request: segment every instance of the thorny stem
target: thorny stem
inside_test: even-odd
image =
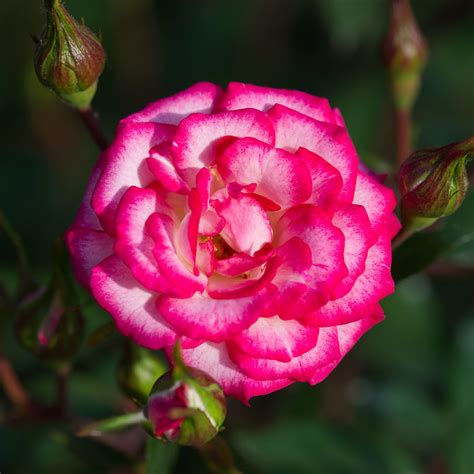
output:
[[[109,143],[106,137],[100,122],[97,114],[92,107],[90,107],[83,109],[76,109],[79,115],[94,141],[101,151],[105,150],[109,145]]]

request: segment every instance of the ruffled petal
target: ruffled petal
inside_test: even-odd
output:
[[[171,151],[171,142],[165,142],[150,150],[151,157],[146,159],[147,164],[150,171],[158,181],[161,184],[169,191],[183,194],[189,191],[189,187],[179,175],[172,162]]]
[[[185,118],[191,114],[196,113],[211,113],[217,100],[219,99],[222,93],[221,88],[211,83],[205,82],[200,82],[183,91],[169,97],[159,100],[148,105],[145,109],[122,120],[122,123],[135,122],[155,122],[165,124],[177,125]]]
[[[393,220],[392,213],[396,206],[397,202],[393,191],[376,180],[372,177],[362,172],[358,173],[353,203],[363,206],[366,210],[375,233],[378,234],[384,232],[393,233]],[[392,225],[387,227],[389,221]]]
[[[249,327],[258,317],[261,309],[266,302],[268,295],[264,292],[253,296],[231,299],[214,299],[204,294],[196,293],[193,297],[185,299],[173,298],[164,296],[160,297],[158,304],[159,310],[167,321],[181,333],[195,339],[202,338],[209,341],[220,342],[237,333]]]
[[[394,291],[394,283],[390,273],[391,255],[391,240],[386,236],[381,236],[375,245],[370,248],[366,262],[365,270],[359,277],[350,291],[344,296],[333,301],[330,301],[315,312],[304,317],[304,322],[309,325],[322,326],[331,326],[350,323],[358,320],[366,316],[367,308],[372,306]]]
[[[287,378],[276,380],[268,380],[264,381],[256,380],[245,375],[232,361],[229,357],[226,345],[224,343],[218,344],[207,342],[193,349],[185,350],[182,351],[183,359],[188,366],[198,368],[204,371],[217,381],[227,395],[238,399],[247,405],[250,398],[270,393],[290,385],[293,381]]]
[[[287,362],[282,362],[277,360],[257,357],[252,357],[237,351],[230,350],[230,357],[247,376],[260,380],[275,380],[285,378],[289,378],[296,381],[305,382],[309,381],[313,376],[316,370],[323,368],[341,359],[341,354],[338,340],[337,329],[333,327],[319,329],[316,346],[299,356],[293,358]]]
[[[235,252],[243,252],[252,256],[268,243],[272,242],[272,229],[267,214],[260,204],[254,199],[243,194],[237,199],[230,198],[219,204],[217,208],[217,212],[226,222],[224,227],[220,234]]]
[[[318,339],[319,328],[305,326],[294,320],[282,320],[277,316],[267,318],[260,318],[249,328],[233,338],[228,342],[229,346],[234,348],[232,352],[236,350],[251,357],[277,360],[281,362],[289,362],[295,357],[302,355],[315,347]]]
[[[98,302],[114,319],[118,328],[124,335],[133,339],[136,343],[152,349],[159,349],[174,344],[176,337],[176,333],[162,317],[156,307],[156,294],[148,291],[136,282],[130,271],[117,256],[110,256],[104,260],[93,269],[91,276],[91,287],[93,295]]]
[[[153,253],[154,241],[148,234],[146,230],[146,223],[151,214],[168,210],[166,205],[160,201],[154,190],[138,188],[133,186],[123,196],[118,207],[116,215],[116,240],[114,249],[128,267],[138,282],[148,289],[160,292],[169,291],[171,287],[167,280],[160,272]]]
[[[377,235],[373,231],[368,217],[364,207],[346,203],[338,203],[333,216],[332,223],[343,232],[345,238],[344,253],[344,260],[349,273],[342,281],[338,283],[334,290],[333,298],[339,298],[345,295],[353,286],[357,278],[364,272],[369,249],[377,239]]]
[[[92,206],[99,218],[105,230],[112,235],[114,234],[114,223],[115,211],[122,196],[130,186],[145,187],[154,181],[154,176],[149,170],[146,163],[151,148],[165,141],[169,141],[173,135],[174,127],[167,125],[161,125],[153,123],[127,123],[120,130],[112,145],[105,151],[103,170],[92,197]]]
[[[363,335],[376,324],[382,321],[384,318],[383,310],[378,304],[376,306],[367,310],[368,316],[357,321],[342,325],[337,326],[338,338],[342,356],[346,355]]]
[[[207,283],[207,277],[201,273],[199,276],[194,275],[192,268],[188,268],[179,257],[173,243],[170,233],[173,233],[169,229],[174,227],[174,224],[169,217],[156,213],[150,216],[146,224],[146,228],[148,233],[154,240],[153,254],[159,267],[160,274],[167,279],[173,293],[183,298],[190,298],[196,291],[203,292]]]
[[[264,87],[235,82],[232,82],[228,84],[223,96],[216,107],[217,110],[234,110],[246,108],[254,108],[266,112],[276,104],[280,104],[317,120],[333,123],[335,123],[335,116],[331,108],[327,99],[314,96],[303,92],[291,90]]]
[[[302,158],[310,174],[312,183],[312,192],[307,202],[315,205],[323,209],[328,209],[334,206],[342,188],[342,177],[338,170],[328,163],[326,160],[304,148],[299,148],[296,155]]]
[[[92,208],[91,204],[93,193],[102,172],[104,159],[102,156],[95,165],[93,169],[89,180],[81,203],[74,221],[71,226],[71,228],[87,228],[97,230],[103,230],[102,226],[96,214]]]
[[[113,240],[109,235],[102,231],[84,228],[69,229],[64,236],[70,253],[74,273],[79,282],[86,287],[90,287],[90,275],[93,268],[104,259],[113,253]]]
[[[353,198],[357,175],[358,157],[354,147],[346,129],[333,124],[318,121],[280,105],[275,105],[268,113],[274,125],[276,137],[276,146],[294,152],[301,147],[305,148],[319,155],[340,172],[343,180],[343,184],[339,199],[350,203]]]
[[[275,136],[272,124],[265,114],[259,111],[251,109],[240,110],[209,115],[193,114],[179,124],[173,143],[174,163],[190,186],[194,186],[196,173],[203,167],[211,165],[222,150],[223,140],[232,137],[238,138],[251,137],[273,146],[275,141]]]
[[[236,141],[224,151],[218,160],[218,169],[221,175],[227,182],[234,181],[241,185],[258,184],[255,193],[263,195],[271,200],[284,206],[292,206],[304,202],[311,194],[312,183],[310,174],[303,159],[281,149],[277,149],[251,138],[245,138]]]
[[[347,275],[348,271],[344,261],[344,234],[329,221],[324,213],[313,205],[302,205],[288,210],[279,221],[276,228],[276,242],[279,246],[294,237],[301,239],[311,250],[313,266],[305,272],[305,281],[307,286],[318,291],[323,299],[328,298],[336,284]]]

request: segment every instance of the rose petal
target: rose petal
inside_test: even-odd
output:
[[[94,167],[86,187],[85,193],[74,221],[70,228],[87,228],[97,230],[103,230],[102,226],[97,216],[92,208],[91,203],[93,193],[102,172],[104,159],[103,160],[103,154]]]
[[[344,296],[333,301],[330,301],[315,312],[304,317],[303,321],[308,325],[321,326],[329,326],[341,324],[346,324],[358,320],[366,316],[366,310],[388,295],[393,292],[394,288],[393,280],[390,273],[391,255],[391,242],[389,237],[385,236],[380,236],[376,244],[372,246],[369,250],[364,273],[359,276],[351,290]]]
[[[170,140],[174,131],[174,127],[167,125],[162,125],[151,123],[127,123],[122,127],[114,141],[104,155],[104,165],[102,174],[98,182],[92,197],[92,206],[99,218],[105,230],[112,235],[114,234],[114,218],[116,209],[121,198],[125,192],[130,186],[147,187],[155,178],[148,168],[145,161],[149,156],[149,150],[160,143]]]
[[[333,123],[335,119],[334,114],[330,107],[327,99],[318,97],[302,92],[290,90],[270,88],[235,82],[230,82],[217,106],[217,110],[234,110],[246,108],[254,108],[266,112],[276,104],[282,105],[318,120]]]
[[[334,299],[344,296],[353,286],[357,278],[364,272],[369,249],[377,238],[373,231],[366,211],[364,207],[340,202],[337,206],[334,213],[332,223],[343,232],[345,238],[344,253],[344,260],[349,272],[347,276],[334,288]]]
[[[134,340],[138,344],[154,349],[159,349],[174,344],[176,337],[176,333],[162,317],[156,307],[156,294],[148,291],[136,282],[128,268],[115,256],[110,256],[104,260],[92,270],[91,279],[91,287],[93,295],[100,305],[113,317],[120,332]]]
[[[343,185],[339,199],[351,203],[354,193],[357,174],[358,156],[346,129],[335,125],[315,120],[285,107],[276,104],[268,113],[274,125],[276,136],[275,146],[294,152],[302,147],[307,149],[319,155],[340,172],[343,180]]]
[[[182,351],[183,360],[188,366],[198,368],[204,371],[217,381],[227,395],[238,399],[248,405],[249,399],[253,397],[267,394],[290,385],[293,381],[289,379],[259,381],[246,376],[232,361],[229,357],[225,343],[217,344],[207,342],[193,349]]]
[[[234,299],[213,299],[204,294],[196,293],[193,297],[184,299],[161,296],[158,305],[159,310],[167,321],[179,332],[195,339],[202,338],[209,341],[220,342],[250,326],[257,319],[262,306],[266,303],[267,293],[262,293],[251,296]]]
[[[168,97],[149,104],[146,108],[139,112],[131,115],[123,120],[122,123],[133,122],[155,122],[165,124],[177,125],[185,118],[191,114],[196,113],[210,113],[213,109],[215,103],[220,97],[222,93],[221,88],[211,83],[205,82],[200,82],[183,91]]]
[[[265,114],[256,110],[247,109],[235,111],[209,115],[197,114],[191,115],[180,123],[173,141],[173,152],[176,166],[190,186],[194,186],[196,173],[203,167],[212,164],[216,157],[216,153],[222,150],[221,139],[229,137],[252,137],[269,144],[274,145],[274,131],[271,123]]]
[[[171,287],[167,280],[161,273],[153,253],[154,241],[146,232],[146,222],[151,215],[158,212],[170,211],[164,203],[160,201],[156,193],[150,189],[143,189],[132,186],[123,196],[117,209],[116,216],[116,240],[114,248],[116,254],[123,260],[139,283],[148,289],[160,292],[170,291]]]
[[[90,287],[90,275],[93,268],[105,258],[113,253],[113,240],[109,235],[104,232],[92,229],[80,228],[68,230],[65,235],[65,239],[71,256],[72,264],[75,276],[84,287]]]
[[[150,171],[161,184],[168,190],[172,192],[185,193],[190,191],[188,186],[179,175],[172,162],[171,151],[171,142],[165,142],[149,150],[151,157],[146,159],[147,164]]]
[[[373,178],[361,172],[358,173],[353,203],[363,206],[366,210],[375,233],[379,234],[383,231],[393,230],[393,227],[386,227],[389,218],[393,224],[392,216],[392,212],[396,206],[397,202],[393,191],[383,185]]]
[[[361,337],[364,334],[376,324],[382,321],[384,318],[383,310],[378,304],[374,307],[367,310],[369,316],[354,322],[337,326],[339,344],[341,349],[341,353],[343,356],[347,354]]]
[[[316,290],[320,293],[322,298],[327,298],[336,284],[347,275],[348,271],[344,261],[344,235],[340,230],[328,221],[326,215],[314,205],[302,205],[291,209],[284,214],[279,221],[276,228],[276,242],[279,246],[294,237],[301,239],[311,250],[313,266],[305,272],[305,281],[308,287]]]
[[[313,376],[315,371],[341,359],[336,327],[320,328],[316,344],[313,348],[299,356],[293,358],[287,362],[283,362],[276,360],[249,356],[240,352],[229,349],[230,357],[242,370],[247,375],[258,380],[274,380],[284,378],[288,378],[302,382],[308,382]]]
[[[258,184],[255,192],[285,206],[291,206],[305,201],[310,196],[312,186],[311,177],[303,159],[281,149],[277,149],[251,138],[245,138],[236,141],[224,151],[218,160],[218,169],[221,175],[227,182],[234,181],[244,186],[253,183]]]
[[[186,298],[191,296],[197,291],[204,291],[208,278],[204,275],[197,276],[193,274],[192,269],[186,267],[182,260],[178,256],[167,228],[171,227],[173,224],[167,216],[155,213],[151,215],[146,224],[147,231],[154,241],[153,254],[157,262],[159,269],[161,275],[168,280],[169,284],[173,288],[173,292],[181,297]]]
[[[219,204],[217,211],[220,216],[225,219],[226,224],[220,234],[229,245],[237,252],[242,252],[253,255],[266,244],[272,241],[272,228],[268,219],[267,214],[259,203],[255,200],[245,195],[241,195],[238,199],[234,199],[230,198]]]
[[[319,328],[305,326],[294,320],[282,320],[277,316],[267,318],[260,318],[249,328],[238,335],[233,337],[228,343],[232,348],[232,352],[236,350],[251,357],[277,360],[281,362],[289,362],[295,357],[302,355],[315,347],[318,339]]]
[[[342,177],[338,170],[328,163],[326,160],[304,148],[299,148],[296,155],[301,157],[304,161],[307,168],[310,174],[312,183],[312,192],[307,202],[315,205],[323,209],[333,207],[342,189]]]

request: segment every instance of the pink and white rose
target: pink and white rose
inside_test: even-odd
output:
[[[94,170],[78,214],[66,236],[77,278],[89,289],[100,305],[112,315],[120,332],[148,348],[170,350],[178,339],[182,342],[184,362],[208,373],[222,386],[226,394],[247,402],[251,397],[270,393],[297,381],[315,384],[323,380],[366,331],[384,318],[378,302],[394,290],[391,275],[391,239],[400,227],[393,213],[396,202],[394,194],[361,165],[338,108],[332,109],[327,100],[299,92],[232,83],[224,91],[211,83],[198,83],[183,92],[156,102],[121,121],[114,142],[101,157]]]

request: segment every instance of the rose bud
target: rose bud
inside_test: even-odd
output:
[[[474,153],[474,136],[465,141],[448,145],[443,147],[416,151],[402,165],[399,172],[398,181],[401,198],[402,221],[405,228],[413,231],[425,228],[432,224],[438,219],[454,213],[461,205],[465,197],[469,184],[468,176],[466,170],[466,165],[469,155]]]
[[[417,95],[420,83],[420,77],[426,63],[427,55],[427,48],[425,40],[418,26],[412,11],[409,0],[393,0],[389,29],[383,45],[383,59],[390,72],[395,103],[398,109],[406,109],[411,107]]]
[[[68,12],[60,0],[45,0],[47,22],[37,45],[34,58],[35,70],[41,83],[52,90],[64,101],[69,105],[78,108],[85,109],[90,105],[97,89],[97,82],[104,69],[105,61],[105,53],[100,41],[89,28],[75,20]]]
[[[56,254],[54,273],[49,284],[46,288],[40,288],[26,297],[19,305],[16,327],[17,336],[21,344],[44,362],[55,365],[67,362],[76,354],[82,341],[84,329],[84,320],[79,308],[73,285],[67,267],[60,254]]]
[[[153,435],[161,439],[189,446],[200,446],[206,443],[216,436],[221,429],[226,415],[226,404],[223,391],[213,379],[203,371],[185,366],[181,359],[177,345],[174,351],[175,355],[174,368],[162,376],[155,384],[150,395],[144,414],[151,424]]]
[[[130,341],[126,341],[124,347],[123,353],[118,365],[117,376],[119,386],[124,394],[132,399],[140,406],[144,405],[153,386],[157,379],[167,371],[167,365],[156,355],[156,351],[152,351],[137,345]]]

